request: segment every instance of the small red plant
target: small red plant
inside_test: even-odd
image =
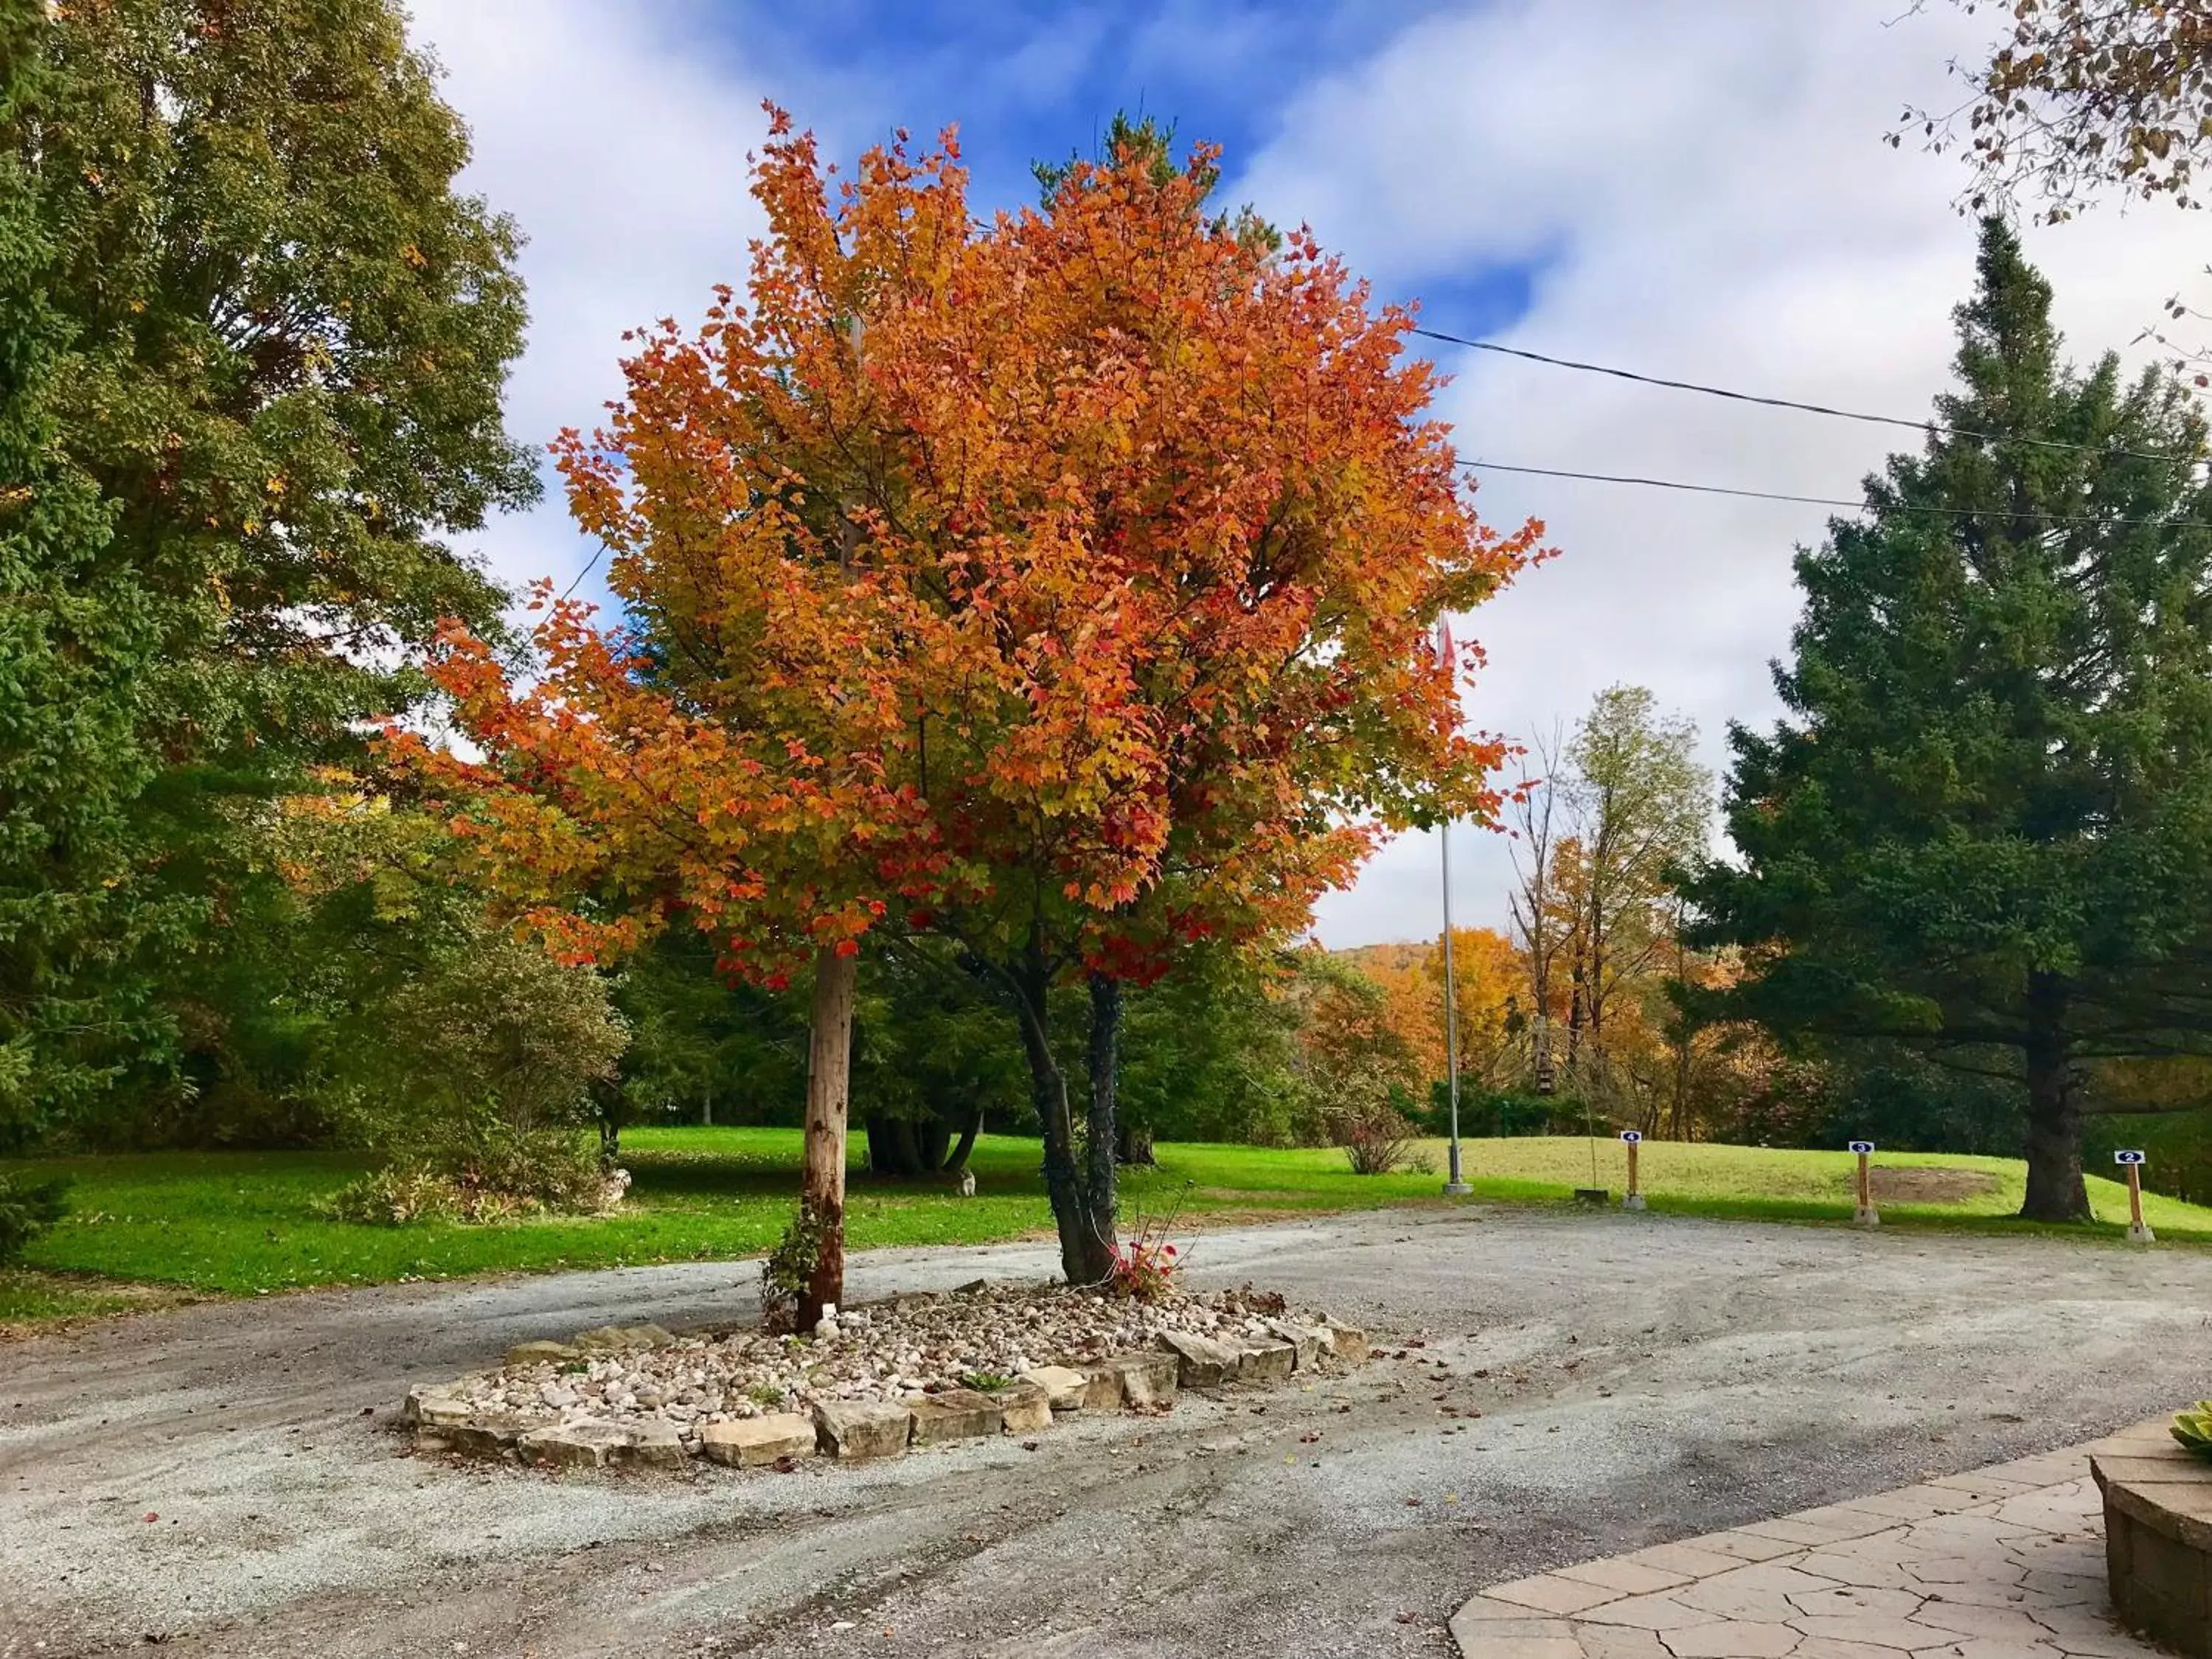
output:
[[[1111,1267],[1103,1288],[1115,1297],[1146,1303],[1163,1301],[1176,1293],[1176,1277],[1185,1258],[1169,1237],[1181,1211],[1179,1203],[1162,1218],[1148,1218],[1139,1211],[1136,1236],[1116,1243],[1114,1248]]]

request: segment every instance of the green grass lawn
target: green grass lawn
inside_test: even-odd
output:
[[[33,1247],[27,1273],[0,1274],[0,1323],[106,1311],[131,1299],[118,1283],[233,1296],[307,1286],[443,1278],[501,1269],[545,1270],[745,1256],[768,1249],[786,1224],[795,1193],[801,1140],[795,1129],[654,1127],[626,1133],[623,1158],[636,1179],[623,1212],[601,1218],[379,1227],[325,1221],[313,1206],[364,1167],[358,1158],[317,1153],[173,1153],[53,1159],[9,1166],[73,1176],[72,1213]],[[1436,1173],[1354,1177],[1338,1151],[1162,1144],[1158,1170],[1131,1172],[1125,1184],[1125,1218],[1182,1207],[1186,1229],[1261,1215],[1440,1201]],[[1650,1142],[1643,1152],[1644,1185],[1654,1211],[1757,1219],[1838,1222],[1850,1218],[1852,1161],[1848,1154]],[[848,1200],[849,1247],[985,1243],[1043,1234],[1048,1227],[1034,1140],[985,1136],[974,1154],[978,1196],[964,1202],[941,1188],[880,1181],[856,1169]],[[1519,1202],[1560,1201],[1591,1182],[1590,1145],[1577,1137],[1467,1141],[1465,1170],[1479,1198]],[[1884,1220],[1897,1224],[2015,1231],[2002,1218],[2019,1205],[2023,1166],[2006,1159],[1891,1153],[1885,1162],[1992,1176],[1990,1189],[1946,1202],[1884,1201]],[[2153,1195],[2147,1218],[2166,1240],[2212,1243],[2212,1211]],[[2124,1189],[2093,1178],[2098,1225],[2050,1231],[2108,1238],[2125,1219]],[[1609,1140],[1599,1143],[1596,1184],[1621,1191],[1623,1149]],[[1425,1147],[1442,1170],[1443,1142]]]
[[[1640,1183],[1652,1210],[1663,1212],[1786,1221],[1849,1221],[1853,1205],[1856,1158],[1846,1151],[1796,1151],[1717,1145],[1647,1141],[1640,1151]],[[2087,1182],[2096,1227],[2027,1227],[2010,1220],[2023,1200],[2026,1166],[2016,1159],[1952,1154],[1876,1152],[1875,1166],[1946,1171],[1989,1177],[1988,1189],[1939,1203],[1885,1196],[1877,1202],[1884,1224],[2010,1231],[2032,1231],[2072,1236],[2118,1236],[2128,1222],[2125,1186],[2092,1173]],[[1464,1141],[1464,1170],[1477,1194],[1500,1199],[1553,1200],[1570,1198],[1575,1188],[1605,1187],[1618,1199],[1626,1186],[1626,1148],[1616,1140],[1601,1139],[1593,1146],[1579,1136]],[[2147,1192],[2143,1200],[2145,1219],[2162,1241],[2212,1243],[2212,1209]],[[1442,1168],[1444,1142],[1430,1143]]]

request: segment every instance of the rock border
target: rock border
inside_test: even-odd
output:
[[[1000,1436],[1030,1437],[1073,1413],[1169,1409],[1180,1391],[1277,1383],[1326,1368],[1357,1365],[1370,1354],[1364,1331],[1322,1314],[1312,1322],[1270,1318],[1268,1339],[1216,1339],[1178,1332],[1164,1333],[1155,1350],[1123,1352],[1077,1364],[1042,1364],[988,1392],[953,1387],[894,1401],[832,1401],[816,1403],[810,1413],[785,1412],[705,1425],[696,1435],[684,1435],[672,1421],[624,1424],[588,1419],[548,1425],[471,1408],[461,1396],[468,1385],[489,1371],[410,1389],[400,1412],[417,1450],[523,1462],[538,1468],[683,1467],[694,1457],[733,1468],[788,1470],[811,1456],[848,1462],[903,1455],[908,1450]],[[678,1339],[657,1325],[593,1328],[563,1344],[532,1341],[507,1350],[506,1364],[672,1344]]]

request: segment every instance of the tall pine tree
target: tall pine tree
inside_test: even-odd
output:
[[[1742,945],[1751,970],[1733,1003],[1785,1035],[1900,1037],[1951,1063],[2010,1075],[2026,1092],[2030,1159],[2023,1217],[2050,1221],[2087,1218],[2080,1141],[2082,1112],[2121,1103],[2085,1099],[2084,1064],[2098,1057],[2212,1050],[2212,489],[2200,477],[2206,426],[2186,394],[2155,373],[2128,383],[2109,354],[2084,374],[2061,363],[2048,283],[2024,262],[2015,236],[1993,220],[1982,226],[1977,295],[1958,311],[1960,390],[1942,398],[1923,453],[1895,456],[1866,486],[1866,522],[1834,521],[1826,545],[1796,562],[1806,609],[1775,681],[1788,713],[1769,735],[1735,728],[1727,813],[1741,865],[1707,864],[1686,886],[1702,921],[1699,944]]]

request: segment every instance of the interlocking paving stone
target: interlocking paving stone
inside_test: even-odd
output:
[[[2158,1659],[2158,1653],[2112,1619],[2104,1576],[2101,1508],[2083,1445],[1573,1566],[1488,1589],[1455,1614],[1449,1628],[1465,1659]],[[2095,1443],[2102,1457],[2163,1458],[2163,1424],[2150,1424]]]

